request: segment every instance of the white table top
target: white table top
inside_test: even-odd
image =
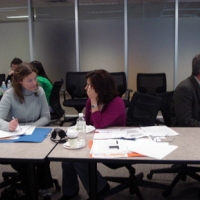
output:
[[[47,136],[47,137],[43,142],[39,143],[29,143],[25,142],[13,143],[0,143],[0,160],[2,161],[13,160],[11,161],[18,160],[27,160],[32,161],[30,160],[37,161],[45,159],[48,154],[53,148],[56,144],[50,140],[50,136]]]
[[[169,144],[177,145],[179,147],[162,159],[161,160],[148,157],[140,157],[118,158],[91,158],[90,155],[90,149],[87,144],[87,146],[81,149],[72,150],[66,149],[64,148],[62,144],[58,144],[53,151],[49,154],[48,158],[51,160],[58,161],[67,161],[72,160],[72,161],[76,160],[79,161],[83,160],[91,162],[107,162],[105,161],[113,162],[111,161],[116,162],[122,159],[122,160],[126,162],[137,163],[158,163],[162,164],[167,163],[171,164],[178,163],[195,164],[199,164],[200,162],[200,129],[198,128],[172,128],[180,134]],[[93,133],[89,133],[88,135],[87,133],[87,139],[88,141],[92,139],[93,137]]]

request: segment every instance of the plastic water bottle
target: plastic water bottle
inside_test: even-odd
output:
[[[7,85],[7,89],[11,88],[12,87],[11,82],[12,81],[8,80]]]
[[[1,99],[3,95],[3,91],[1,87],[0,88],[0,99]]]
[[[76,123],[76,128],[79,133],[78,136],[78,140],[80,147],[84,147],[86,144],[86,121],[85,121],[83,113],[79,113],[79,116]]]
[[[3,81],[1,87],[1,88],[3,92],[4,93],[7,89],[5,82],[6,81]]]

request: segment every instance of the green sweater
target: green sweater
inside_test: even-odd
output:
[[[50,95],[53,87],[52,83],[46,78],[41,76],[37,76],[37,79],[38,83],[43,89],[45,93],[47,99],[48,105],[49,103]]]

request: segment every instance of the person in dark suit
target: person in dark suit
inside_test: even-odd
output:
[[[200,53],[193,58],[192,63],[192,75],[186,79],[181,82],[176,88],[174,92],[174,93],[171,106],[171,118],[172,124],[173,126],[190,127],[200,127]]]

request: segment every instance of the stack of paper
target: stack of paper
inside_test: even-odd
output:
[[[35,126],[20,126],[20,128],[18,127],[15,131],[11,132],[4,131],[0,130],[0,138],[9,138],[14,139],[12,138],[17,136],[24,135],[31,135],[35,128]]]
[[[166,126],[154,126],[152,127],[147,127],[127,129],[128,128],[118,129],[103,129],[95,130],[98,132],[94,134],[93,145],[91,151],[92,157],[127,157],[129,152],[135,152],[140,154],[146,156],[152,157],[157,159],[161,159],[173,151],[177,148],[177,146],[171,145],[167,142],[157,142],[157,140],[153,140],[151,139],[159,137],[161,138],[169,136],[175,136],[179,134]]]

